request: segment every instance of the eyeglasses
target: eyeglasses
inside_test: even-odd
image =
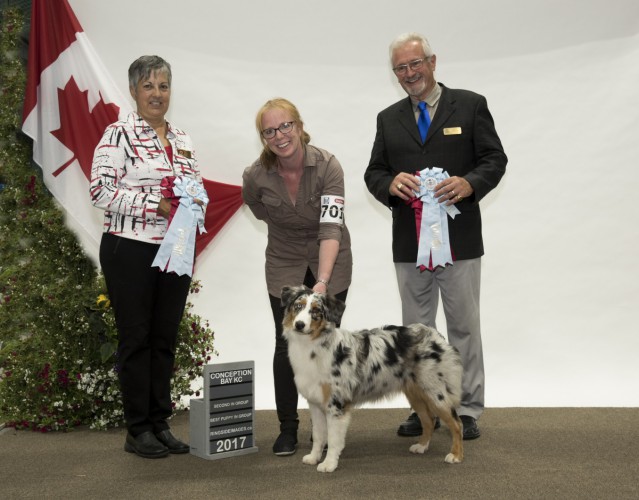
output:
[[[295,121],[283,122],[279,127],[275,128],[268,128],[261,131],[262,136],[266,139],[271,139],[275,137],[277,131],[279,131],[283,134],[288,134],[292,131]]]
[[[404,75],[410,67],[411,71],[415,71],[420,70],[425,60],[426,61],[431,58],[429,57],[413,60],[406,64],[401,64],[397,66],[392,68],[396,75]]]

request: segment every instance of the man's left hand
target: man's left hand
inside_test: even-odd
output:
[[[435,187],[435,197],[438,199],[439,203],[446,203],[446,205],[452,205],[459,202],[468,197],[475,191],[467,180],[461,177],[454,176],[444,180]]]

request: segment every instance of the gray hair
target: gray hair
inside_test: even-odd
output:
[[[136,88],[139,82],[144,79],[148,79],[153,72],[166,73],[168,77],[169,87],[171,84],[171,79],[172,77],[170,64],[159,56],[152,55],[150,56],[141,56],[130,65],[128,72],[129,85],[133,88]]]
[[[392,41],[389,47],[389,57],[392,65],[392,60],[394,51],[407,43],[416,41],[421,44],[426,58],[431,57],[434,53],[427,39],[422,35],[418,33],[414,32],[408,32],[410,33],[405,33],[398,36]]]

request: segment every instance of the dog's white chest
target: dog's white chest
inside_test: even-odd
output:
[[[330,384],[330,361],[316,355],[312,347],[298,343],[291,343],[289,346],[289,356],[293,370],[295,374],[295,383],[301,395],[310,402],[318,404],[322,404],[325,396],[321,386]]]

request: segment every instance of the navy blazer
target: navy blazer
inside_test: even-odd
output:
[[[436,167],[444,169],[451,177],[456,176],[465,178],[474,189],[473,195],[455,204],[461,213],[453,219],[448,217],[449,231],[452,253],[456,260],[478,258],[484,253],[479,202],[489,192],[496,187],[505,172],[507,159],[484,97],[471,91],[448,88],[439,83],[442,88],[440,100],[424,144],[421,141],[411,101],[409,96],[378,113],[377,130],[369,164],[364,176],[367,187],[374,197],[392,210],[392,245],[394,262],[416,262],[418,246],[414,210],[401,199],[390,195],[389,188],[392,181],[400,171],[414,173],[425,168]]]

